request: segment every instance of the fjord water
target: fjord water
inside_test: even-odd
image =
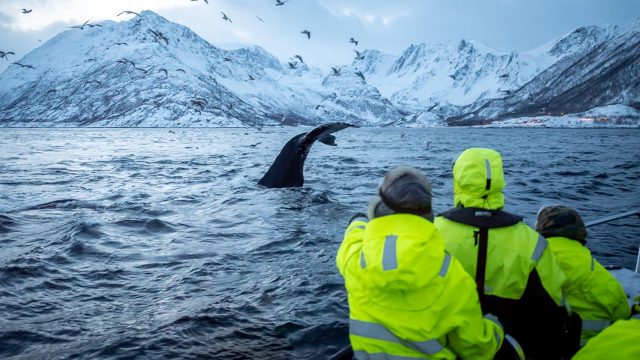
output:
[[[564,203],[577,208],[587,221],[640,207],[640,129],[509,129],[453,128],[421,129],[352,128],[336,133],[338,148],[316,143],[307,159],[304,188],[268,189],[255,185],[289,138],[309,128],[269,128],[255,129],[2,129],[0,136],[0,358],[88,358],[202,358],[243,359],[325,358],[347,343],[348,308],[343,283],[335,266],[335,255],[348,220],[354,212],[364,211],[386,171],[394,165],[410,164],[424,171],[433,183],[435,211],[443,211],[452,204],[451,164],[459,152],[468,147],[492,147],[502,152],[507,180],[506,209],[524,216],[532,226],[540,205]],[[640,238],[640,222],[632,218],[590,228],[589,246],[601,263],[633,267]]]

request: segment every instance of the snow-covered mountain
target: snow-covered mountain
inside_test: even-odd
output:
[[[594,108],[621,105],[640,110],[640,26],[635,26],[612,36],[605,36],[603,41],[596,41],[593,36],[582,37],[591,41],[592,45],[563,57],[521,87],[501,98],[491,100],[482,104],[465,108],[461,115],[449,118],[448,122],[456,124],[473,124],[483,119],[498,120],[508,118],[541,115],[561,116],[568,113],[582,113]],[[571,35],[592,32],[592,29],[580,28]],[[561,41],[552,50],[562,47],[565,41]],[[615,111],[612,116],[618,116]]]
[[[172,23],[152,12],[146,11],[139,17],[126,22],[102,22],[100,27],[66,30],[19,60],[21,64],[35,67],[27,68],[13,65],[0,75],[0,120],[2,125],[57,126],[244,126],[279,124],[313,124],[333,119],[347,119],[356,123],[375,121],[374,113],[399,117],[398,112],[390,102],[380,96],[376,99],[369,98],[356,106],[347,103],[350,97],[358,95],[345,90],[340,92],[343,106],[338,102],[324,101],[335,91],[322,87],[323,73],[302,63],[294,63],[295,69],[257,46],[228,51],[215,47],[184,26]]]
[[[441,44],[433,45],[421,44],[409,46],[398,58],[375,51],[365,52],[365,60],[361,63],[354,62],[351,66],[356,70],[361,69],[367,76],[368,82],[377,87],[383,95],[402,108],[409,109],[416,115],[433,119],[444,119],[461,113],[468,107],[473,107],[492,99],[505,97],[533,79],[559,60],[592,48],[617,36],[618,29],[614,27],[608,28],[590,27],[579,29],[561,38],[531,51],[520,53],[515,52],[501,53],[478,42],[463,40],[456,44]]]
[[[95,27],[64,31],[17,62],[34,68],[12,65],[0,75],[0,126],[246,126],[311,124],[341,120],[363,125],[434,126],[483,123],[489,120],[549,113],[581,113],[597,107],[606,110],[610,104],[640,109],[638,94],[640,22],[626,28],[584,27],[531,51],[502,53],[478,42],[465,40],[452,44],[413,44],[398,56],[367,49],[361,53],[364,57],[327,74],[298,60],[282,61],[255,45],[228,51],[214,46],[186,27],[173,23],[150,11],[125,22],[106,21]]]

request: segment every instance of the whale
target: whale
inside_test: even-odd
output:
[[[358,127],[352,124],[344,122],[329,122],[318,126],[308,132],[299,134],[290,139],[284,146],[268,170],[257,184],[270,188],[302,187],[304,183],[304,164],[312,145],[317,141],[330,146],[337,146],[335,143],[335,136],[331,134],[349,127]]]

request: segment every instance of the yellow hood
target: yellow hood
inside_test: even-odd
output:
[[[504,177],[501,155],[495,150],[483,148],[471,148],[462,152],[456,161],[453,169],[454,185],[454,206],[473,207],[495,210],[504,207],[504,197],[502,190],[506,185]]]

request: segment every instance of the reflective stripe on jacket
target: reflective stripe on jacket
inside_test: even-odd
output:
[[[541,237],[538,233],[523,222],[519,222],[515,225],[501,228],[490,229],[487,254],[485,278],[485,294],[515,300],[520,299],[527,285],[529,274],[535,268],[546,291],[553,299],[557,305],[563,304],[563,298],[562,287],[565,280],[565,276],[551,251],[545,238]],[[478,251],[477,242],[477,236],[478,228],[449,220],[438,215],[434,222],[443,237],[447,251],[460,261],[464,269],[474,278],[476,274],[477,256]]]
[[[551,250],[554,254],[567,278],[564,284],[563,289],[567,301],[573,311],[579,314],[582,319],[582,339],[583,343],[611,324],[613,321],[629,317],[630,309],[625,292],[619,282],[599,263],[593,257],[590,251],[578,241],[562,237],[551,237],[547,239]]]
[[[417,358],[453,359],[457,356],[464,359],[491,359],[501,345],[504,335],[499,323],[488,318],[483,318],[473,280],[466,273],[457,260],[446,253],[441,237],[431,222],[419,216],[404,214],[395,214],[374,219],[368,223],[357,219],[348,226],[337,256],[337,267],[345,279],[350,309],[350,338],[354,353],[358,359],[394,359]]]

